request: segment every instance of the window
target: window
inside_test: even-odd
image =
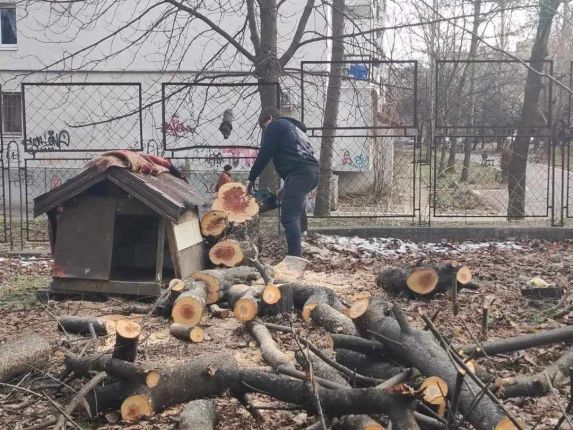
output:
[[[22,102],[20,93],[2,93],[2,117],[3,121],[2,128],[4,134],[22,134]]]
[[[11,46],[15,46],[17,43],[16,18],[16,7],[0,7],[0,47]]]

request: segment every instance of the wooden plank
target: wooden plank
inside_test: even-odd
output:
[[[178,252],[180,268],[180,276],[183,280],[188,277],[193,273],[204,268],[204,254],[203,243],[201,242]]]
[[[52,290],[60,292],[66,291],[76,293],[80,292],[129,295],[141,297],[154,297],[158,296],[161,290],[160,286],[155,282],[151,281],[147,282],[139,281],[120,281],[112,280],[108,281],[76,279],[64,279],[54,278],[52,284]]]
[[[172,261],[175,277],[181,279],[181,274],[180,259],[175,238],[174,231],[174,224],[168,221],[166,230],[169,248],[171,260]]]
[[[76,200],[67,202],[64,206],[64,210],[58,221],[54,257],[53,276],[57,278],[73,278],[107,280],[110,276],[113,245],[116,199],[108,197],[96,197],[82,196]]]
[[[164,259],[165,235],[165,227],[166,223],[164,218],[160,218],[158,222],[158,239],[156,257],[156,282],[161,285],[163,271]]]

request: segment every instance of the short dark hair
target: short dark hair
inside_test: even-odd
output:
[[[226,165],[225,165],[223,169],[225,170],[223,171],[228,171],[232,170],[232,166],[228,164]]]
[[[262,127],[267,120],[272,118],[275,119],[281,116],[281,113],[280,109],[275,106],[266,106],[265,108],[264,106],[259,117],[259,125]]]

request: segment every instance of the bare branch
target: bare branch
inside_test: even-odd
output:
[[[251,38],[254,48],[256,56],[258,55],[260,50],[260,40],[255,14],[255,0],[247,0],[247,18],[249,23],[249,27]]]
[[[255,61],[255,56],[251,53],[239,43],[229,34],[211,20],[206,16],[197,11],[197,9],[185,5],[177,1],[173,0],[166,0],[164,1],[186,12],[207,24],[211,29],[220,35],[224,38],[249,60],[254,63]]]
[[[314,7],[315,0],[307,0],[306,4],[301,17],[298,24],[297,28],[290,45],[282,56],[279,61],[282,68],[286,65],[300,46],[300,42],[305,31],[309,18]]]

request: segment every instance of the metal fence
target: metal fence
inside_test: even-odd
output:
[[[518,128],[524,134],[524,128],[517,125],[522,100],[514,94],[524,87],[526,69],[516,61],[436,61],[430,85],[419,85],[419,76],[429,72],[415,61],[382,61],[352,57],[343,62],[302,62],[300,77],[282,83],[234,82],[229,78],[223,82],[168,82],[148,94],[161,94],[161,100],[147,100],[140,83],[22,83],[22,134],[17,136],[0,133],[0,242],[16,248],[47,240],[44,218],[33,219],[33,199],[77,174],[86,161],[102,151],[126,148],[169,157],[202,194],[213,195],[219,174],[226,164],[231,165],[233,179],[244,182],[257,155],[261,134],[258,124],[261,88],[272,94],[286,115],[300,119],[307,125],[307,135],[318,157],[328,141],[332,144],[332,169],[330,218],[351,218],[350,223],[393,222],[413,225],[506,219],[508,207],[508,169]],[[525,217],[543,224],[562,225],[573,217],[573,191],[571,137],[571,93],[554,93],[552,83],[543,81],[538,119],[524,127],[531,139],[526,166]],[[337,71],[341,86],[337,124],[324,127],[331,70]],[[307,214],[314,215],[314,192],[306,201]],[[573,62],[562,82],[573,84]],[[4,124],[2,100],[0,96],[0,124]],[[546,67],[551,73],[553,65],[548,60]]]

